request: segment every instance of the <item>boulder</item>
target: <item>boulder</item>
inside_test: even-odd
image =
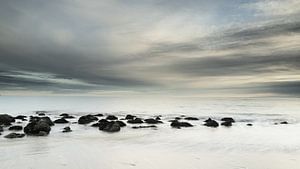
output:
[[[67,119],[71,119],[76,117],[70,115],[66,113],[62,113],[62,114],[59,115],[63,117],[61,118]]]
[[[53,122],[59,124],[69,123],[70,122],[65,119],[65,118],[61,118],[56,120]]]
[[[54,124],[50,118],[50,117],[47,116],[43,117],[34,116],[30,116],[30,118],[29,122],[34,122],[43,121],[47,123],[48,125],[53,126]]]
[[[3,132],[4,130],[2,126],[0,126],[0,132]]]
[[[230,121],[225,121],[220,124],[223,126],[229,127],[232,126],[232,122]]]
[[[149,124],[153,124],[164,123],[162,121],[151,118],[143,120],[145,121],[145,123]]]
[[[20,120],[25,121],[27,117],[28,116],[21,115],[19,115],[13,118],[15,119],[18,120],[16,119]]]
[[[146,128],[157,128],[157,126],[153,125],[150,125],[146,126],[134,126],[131,128],[135,129]]]
[[[157,120],[161,120],[160,116],[158,116],[154,119]]]
[[[46,121],[42,120],[38,121],[33,121],[28,124],[27,125],[24,129],[25,134],[30,135],[40,136],[44,136],[49,134],[51,130],[50,126]]]
[[[183,119],[188,120],[200,120],[198,118],[194,117],[186,117]]]
[[[280,124],[288,124],[288,122],[287,121],[284,121],[280,122]]]
[[[100,117],[104,116],[104,115],[100,113],[93,116]]]
[[[8,131],[9,130],[13,130],[18,131],[23,129],[23,127],[21,126],[16,126],[18,125],[9,127]]]
[[[253,126],[253,124],[249,123],[248,122],[247,126]]]
[[[126,115],[125,119],[128,120],[132,120],[137,116],[134,116],[129,114],[127,115]]]
[[[0,125],[11,125],[11,123],[15,122],[15,121],[14,117],[11,116],[7,114],[0,114]]]
[[[11,133],[5,136],[4,137],[9,139],[16,138],[21,138],[25,136],[25,134],[15,133]]]
[[[99,131],[100,130],[107,132],[116,132],[120,131],[121,128],[118,122],[112,121],[103,122],[105,121],[101,122],[98,123],[101,123],[99,127]]]
[[[122,121],[119,120],[115,122],[118,123],[120,127],[125,127],[126,125],[127,124]]]
[[[105,118],[108,120],[118,120],[118,117],[117,117],[113,115],[109,115]]]
[[[193,127],[193,125],[187,122],[179,122],[178,120],[174,120],[170,125],[174,128],[189,127]]]
[[[231,117],[225,117],[220,120],[222,121],[234,123],[236,121]]]
[[[143,120],[140,118],[134,118],[136,119],[131,119],[127,121],[127,123],[134,124],[138,124],[143,123]]]
[[[92,115],[84,115],[86,116],[81,116],[78,121],[79,124],[87,124],[98,120],[98,118]]]
[[[64,132],[72,132],[71,128],[68,126],[69,127],[64,127],[62,131],[62,132],[66,133]]]
[[[209,118],[210,119],[208,119],[204,121],[206,123],[204,125],[208,127],[218,127],[219,126],[218,122]]]

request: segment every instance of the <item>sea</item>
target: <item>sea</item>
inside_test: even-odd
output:
[[[47,116],[54,120],[58,118],[61,113],[68,113],[76,117],[68,124],[57,124],[53,126],[49,135],[42,137],[27,136],[23,138],[9,139],[2,137],[11,132],[5,127],[0,138],[0,169],[184,169],[300,169],[300,98],[273,97],[243,98],[195,98],[169,97],[147,98],[107,97],[75,96],[0,96],[0,114],[21,115],[36,115],[36,111],[45,111]],[[161,117],[163,124],[158,124],[156,128],[132,129],[133,124],[129,124],[116,133],[107,133],[87,125],[80,125],[75,123],[80,116],[90,114],[115,115],[123,119],[128,113],[143,118]],[[177,129],[171,127],[169,121],[176,117],[198,117],[198,121],[188,121],[195,127]],[[221,126],[214,128],[204,126],[203,121],[208,118],[216,119],[219,123],[222,117],[233,117],[236,122],[230,127]],[[69,125],[73,131],[69,133],[63,133],[62,129]],[[27,122],[17,124],[25,126]],[[289,124],[279,124],[284,121]],[[248,126],[249,122],[253,126]]]

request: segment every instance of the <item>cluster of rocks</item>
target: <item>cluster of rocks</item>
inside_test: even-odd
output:
[[[7,114],[0,114],[0,136],[3,131],[3,127],[7,127],[9,131],[13,131],[13,132],[3,137],[7,138],[21,138],[26,135],[33,136],[47,136],[51,130],[51,126],[54,126],[56,124],[71,124],[71,121],[68,119],[72,119],[77,118],[66,113],[60,114],[59,118],[52,121],[50,117],[47,116],[47,112],[43,111],[38,111],[35,116],[30,116],[28,120],[26,116],[21,115],[14,117]],[[159,116],[152,118],[148,118],[144,119],[133,115],[128,114],[123,118],[119,119],[117,116],[111,115],[106,116],[105,118],[103,114],[97,114],[93,115],[89,114],[88,115],[80,116],[76,122],[73,121],[72,124],[77,123],[80,125],[87,125],[98,128],[100,131],[112,133],[121,131],[120,130],[128,124],[135,126],[130,126],[131,128],[136,129],[151,128],[156,129],[158,124],[162,124],[163,122]],[[182,115],[173,119],[175,120],[169,120],[171,127],[179,129],[183,127],[193,127],[193,125],[187,121],[199,121],[200,119],[196,117],[186,117]],[[209,118],[203,121],[203,125],[209,127],[215,128],[220,126],[231,127],[235,121],[232,117],[225,117],[217,121],[211,118]],[[61,129],[63,133],[72,132],[71,126],[67,126]],[[11,125],[14,123],[21,123],[30,120],[24,128],[22,125]],[[283,121],[278,124],[289,124],[285,121]],[[247,126],[252,126],[252,124],[248,122]],[[19,131],[24,131],[24,133],[15,133]]]

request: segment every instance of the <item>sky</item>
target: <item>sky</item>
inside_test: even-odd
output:
[[[258,96],[277,96],[300,97],[300,0],[194,0],[84,0],[53,0],[49,1],[33,0],[0,0],[0,95],[78,95],[101,96],[147,96],[210,97],[223,97],[237,96],[241,97]]]

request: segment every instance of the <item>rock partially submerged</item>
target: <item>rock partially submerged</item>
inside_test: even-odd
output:
[[[198,118],[194,117],[186,117],[183,119],[188,120],[200,120]]]
[[[113,115],[109,115],[105,118],[108,120],[118,120],[118,117],[117,117]]]
[[[287,121],[284,121],[280,122],[280,124],[288,124],[288,122]]]
[[[7,125],[5,126],[10,125],[11,125],[11,123],[15,122],[15,118],[7,114],[0,114],[0,125]]]
[[[193,127],[193,125],[187,122],[179,122],[178,120],[174,120],[170,125],[174,128],[189,127]]]
[[[129,114],[127,115],[126,115],[125,119],[128,120],[132,120],[137,117]]]
[[[121,128],[119,123],[114,121],[101,121],[103,122],[99,122],[99,130],[105,131],[106,132],[116,132],[120,131]]]
[[[221,119],[221,121],[234,123],[236,121],[231,117],[225,117]]]
[[[225,121],[220,124],[223,126],[229,127],[232,126],[232,122],[230,121]]]
[[[41,136],[45,136],[49,134],[51,130],[50,126],[47,122],[43,120],[38,120],[40,121],[33,121],[28,124],[27,125],[24,129],[24,132],[28,135]]]
[[[156,119],[150,118],[148,119],[143,120],[146,122],[144,123],[151,124],[155,124],[164,123],[161,121]]]
[[[25,136],[25,134],[17,133],[11,133],[3,137],[10,139],[17,138],[21,138]]]
[[[15,125],[17,126],[13,126],[9,127],[8,131],[9,130],[12,130],[19,131],[23,129],[23,127],[21,126]]]
[[[205,122],[204,125],[208,127],[218,127],[219,125],[217,121],[213,120],[210,118],[204,121]]]
[[[135,119],[128,120],[127,123],[134,124],[139,124],[143,123],[143,120],[140,118],[133,118]]]
[[[19,116],[14,117],[14,119],[19,120],[26,121],[27,116],[21,115],[17,115]]]
[[[62,131],[62,132],[66,133],[64,132],[72,132],[71,128],[68,126],[69,127],[64,127]]]
[[[69,123],[69,120],[68,122],[65,118],[62,118],[55,120],[54,123],[61,124]]]
[[[76,117],[70,115],[67,113],[63,113],[59,115],[63,117],[61,118],[67,119],[71,119]]]
[[[98,118],[92,115],[84,115],[86,116],[81,116],[78,121],[78,124],[87,124],[98,120]]]
[[[135,129],[148,128],[157,128],[157,126],[153,125],[150,125],[146,126],[134,126],[131,128]]]

